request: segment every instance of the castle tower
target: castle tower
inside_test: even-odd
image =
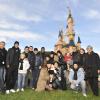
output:
[[[59,49],[63,54],[63,55],[68,52],[72,53],[74,48],[75,48],[76,46],[79,51],[81,47],[81,42],[80,37],[78,37],[78,41],[79,42],[75,43],[75,37],[74,26],[74,22],[71,12],[71,11],[68,7],[68,12],[67,25],[66,30],[64,32],[61,30],[59,31],[58,40],[55,45],[55,51],[56,53]],[[68,42],[63,39],[67,36]]]
[[[67,20],[67,25],[68,23],[67,28],[67,35],[69,43],[69,46],[75,46],[74,40],[75,36],[75,33],[73,29],[74,29],[73,26],[74,26],[74,22],[71,12],[71,11],[68,7],[69,13]]]
[[[77,44],[77,49],[80,50],[81,46],[81,40],[79,36],[78,35],[78,40],[76,46]]]
[[[63,47],[63,40],[64,42],[63,35],[63,31],[61,30],[59,30],[58,40],[56,44],[55,45],[55,51],[56,53],[59,49],[61,51]]]

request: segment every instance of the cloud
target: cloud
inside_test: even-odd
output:
[[[66,5],[67,6],[71,7],[75,7],[79,6],[80,0],[64,0],[64,1]]]
[[[79,1],[81,0],[71,0],[71,2],[76,8],[79,4]]]
[[[38,34],[38,33],[24,32],[19,32],[5,31],[0,31],[0,37],[2,37],[2,39],[10,39],[8,40],[13,39],[21,39],[25,40],[23,39],[27,40],[38,41],[46,39],[46,38],[48,38],[43,35]]]
[[[72,1],[74,4],[78,4],[79,2],[79,0],[72,0]]]
[[[23,13],[24,14],[20,13],[22,14],[17,14],[17,16],[12,16],[18,20],[24,21],[28,21],[37,22],[37,23],[42,21],[43,20],[41,16],[36,15],[32,15],[28,16],[27,14]]]
[[[28,29],[28,26],[23,25],[15,23],[9,20],[8,22],[6,19],[2,19],[1,21],[0,19],[0,29],[9,30],[21,30],[19,31]]]
[[[0,37],[0,41],[4,41],[7,42],[7,38],[4,37]]]
[[[21,8],[17,6],[18,7],[14,6],[13,6],[9,4],[10,5],[6,4],[2,4],[1,2],[0,7],[0,15],[2,15],[2,14],[8,17],[9,18],[11,18],[22,21],[27,21],[38,22],[42,21],[42,17],[37,14],[36,14],[32,12],[33,13],[28,13],[28,10],[25,9],[27,8],[23,9]],[[31,7],[30,10],[32,9]]]
[[[99,11],[94,9],[89,9],[91,10],[86,11],[84,14],[85,17],[89,19],[93,19],[97,20],[100,19],[100,12]]]
[[[20,0],[22,1],[18,0],[18,1],[16,0],[15,0],[11,2],[10,1],[5,3],[0,3],[0,13],[1,17],[3,14],[4,16],[2,17],[7,16],[6,19],[14,19],[18,21],[23,21],[37,23],[41,22],[49,18],[50,19],[52,19],[56,21],[64,21],[60,19],[64,19],[65,17],[66,12],[61,9],[65,9],[64,8],[66,9],[67,5],[67,2],[69,1],[65,0],[63,2],[61,1],[55,0],[55,2],[53,2],[50,0],[29,0],[31,1],[24,0]],[[78,0],[74,1],[76,0],[72,1],[72,2],[76,2]],[[22,4],[23,2],[23,6]]]
[[[94,36],[97,36],[97,38],[100,38],[98,36],[100,36],[100,24],[99,24],[93,27],[93,28],[91,29],[91,33],[94,33]],[[96,35],[97,34],[97,35]]]
[[[6,12],[10,10],[10,6],[9,5],[0,3],[0,13],[8,13]]]

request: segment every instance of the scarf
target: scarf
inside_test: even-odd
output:
[[[76,80],[77,80],[78,76],[77,78],[77,74],[79,67],[78,69],[74,69],[73,67],[74,73],[73,79]]]
[[[20,63],[20,68],[18,69],[23,70],[23,60],[21,58]]]

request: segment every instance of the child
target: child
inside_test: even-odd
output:
[[[50,83],[52,83],[54,71],[55,69],[54,64],[53,66],[54,61],[51,60],[49,55],[48,57],[47,55],[46,59],[48,72],[49,73]],[[52,54],[51,53],[51,55],[52,55]]]
[[[52,63],[50,67],[48,70],[50,77],[50,83],[52,84],[53,79],[54,75],[56,72],[56,71],[55,67]]]
[[[48,64],[50,63],[47,64],[49,76],[49,80],[47,84],[48,84],[46,88],[47,90],[51,90],[56,88],[59,87],[59,83],[60,85],[59,81],[61,81],[60,73],[59,69],[60,71],[58,64],[58,62],[54,62],[54,64]]]
[[[24,91],[25,82],[25,78],[27,73],[27,69],[28,70],[30,66],[27,58],[25,58],[25,54],[23,52],[20,56],[20,61],[18,71],[18,85],[17,92],[21,91],[19,90]]]
[[[73,64],[72,57],[70,53],[68,53],[64,56],[64,60],[67,64],[68,70],[69,70],[71,65]]]

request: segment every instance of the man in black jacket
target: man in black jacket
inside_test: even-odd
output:
[[[5,75],[4,71],[5,73],[6,62],[6,58],[7,52],[4,47],[5,43],[6,42],[1,41],[0,44],[0,91],[3,92],[4,88],[4,84],[5,78],[4,73]]]
[[[44,64],[46,56],[45,47],[41,47],[41,52],[40,53],[43,60],[43,64]]]
[[[35,55],[33,51],[33,46],[29,46],[28,58],[30,66],[30,69],[28,71],[25,82],[25,86],[28,87],[32,87],[32,71],[31,72],[30,70],[33,70],[31,69],[34,67],[35,59]]]
[[[84,67],[86,75],[86,79],[89,83],[91,88],[94,95],[98,96],[99,95],[98,82],[98,75],[100,72],[100,59],[98,54],[94,52],[93,51],[93,47],[89,45],[87,48],[87,53],[85,55]]]
[[[74,47],[73,49],[72,56],[73,62],[78,62],[79,59],[77,47]]]
[[[14,94],[15,90],[14,89],[16,84],[18,73],[19,60],[20,56],[19,42],[17,40],[14,44],[14,46],[8,50],[8,52],[6,60],[7,68],[6,81],[6,93],[9,94],[11,92],[13,92]]]
[[[35,63],[35,55],[33,51],[33,46],[30,46],[29,48],[28,59],[30,64],[30,68],[33,68]]]
[[[37,88],[37,84],[38,80],[40,74],[41,66],[43,62],[41,55],[39,53],[37,48],[34,48],[35,58],[35,62],[33,68],[31,68],[32,70],[33,81],[32,82],[32,88],[33,90]]]
[[[28,58],[29,51],[29,47],[27,46],[25,46],[24,50],[23,54],[24,53],[26,58]]]

